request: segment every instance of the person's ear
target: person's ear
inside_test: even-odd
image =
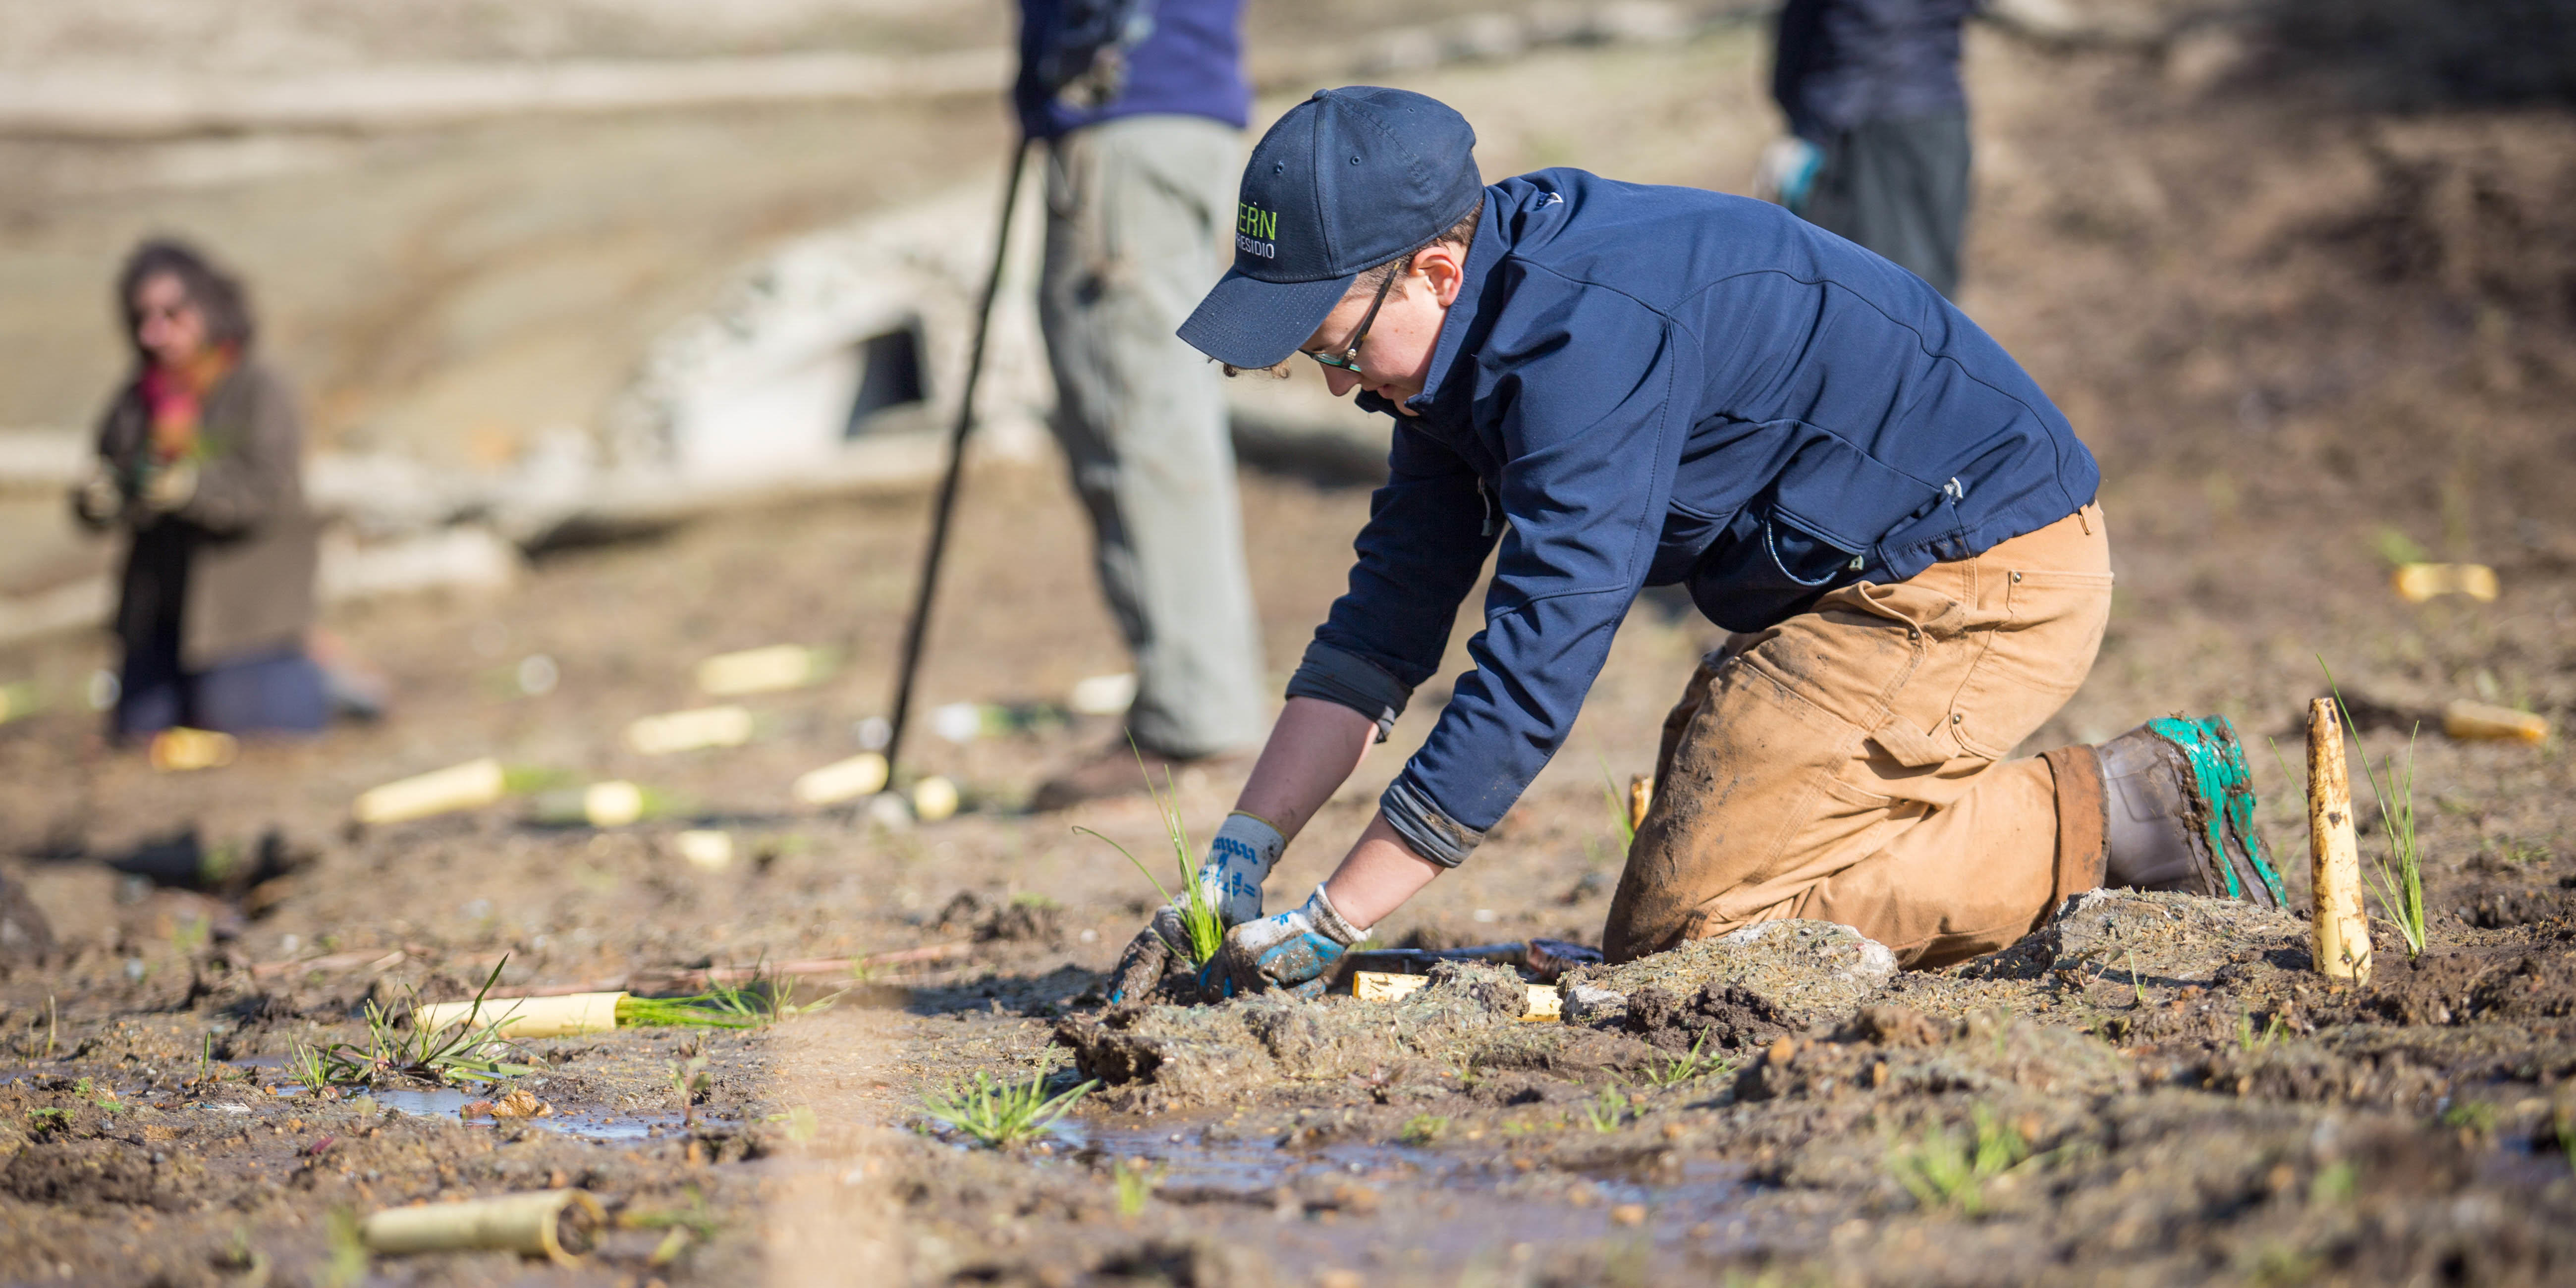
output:
[[[1416,253],[1413,259],[1412,273],[1422,277],[1434,303],[1444,309],[1453,304],[1463,286],[1463,249],[1445,241],[1435,243]]]

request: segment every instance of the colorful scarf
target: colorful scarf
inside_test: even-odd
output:
[[[182,368],[174,369],[155,364],[146,369],[139,384],[149,415],[151,462],[164,465],[196,455],[203,398],[237,365],[238,346],[222,345],[207,349]]]

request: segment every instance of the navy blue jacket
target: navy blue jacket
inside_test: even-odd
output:
[[[1483,628],[1439,723],[1384,797],[1387,817],[1423,857],[1454,864],[1497,822],[1563,742],[1633,600],[1645,585],[1685,584],[1709,618],[1734,631],[1766,627],[1853,581],[1894,582],[2059,521],[2095,497],[2099,469],[2066,420],[2005,350],[1918,277],[1769,203],[1692,189],[1631,185],[1557,168],[1493,184],[1413,417],[1396,417],[1388,483],[1375,494],[1352,574],[1289,689],[1390,719],[1438,667],[1457,608],[1499,543]]]
[[[1013,98],[1026,138],[1051,139],[1084,126],[1119,117],[1146,114],[1177,114],[1207,117],[1240,129],[1247,124],[1251,92],[1242,70],[1239,25],[1242,0],[1154,0],[1152,32],[1129,53],[1125,94],[1099,109],[1081,109],[1045,95],[1035,70],[1042,50],[1055,33],[1065,8],[1064,0],[1021,0],[1020,67]]]
[[[1977,6],[1977,0],[1787,0],[1778,19],[1773,91],[1795,134],[1821,145],[1832,135],[1870,121],[1903,120],[1964,112],[1965,98],[1958,73],[1962,24]]]

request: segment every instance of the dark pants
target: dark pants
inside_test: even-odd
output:
[[[321,672],[299,646],[290,644],[231,659],[194,674],[181,670],[177,630],[157,631],[143,646],[129,651],[123,662],[119,697],[112,720],[119,738],[143,737],[177,725],[236,734],[309,734],[323,730],[331,710]]]
[[[1867,122],[1827,139],[1813,185],[1799,212],[1812,223],[1838,234],[1910,270],[1948,297],[1954,294],[1960,276],[1960,250],[1969,198],[1970,141],[1964,113],[1912,119]]]

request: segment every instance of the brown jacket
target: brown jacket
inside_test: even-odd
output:
[[[182,669],[194,673],[251,652],[300,643],[314,618],[319,526],[304,504],[301,473],[302,429],[292,395],[282,380],[257,359],[246,358],[211,390],[202,403],[198,481],[191,499],[170,514],[155,515],[132,501],[137,462],[149,446],[150,419],[138,381],[130,381],[111,404],[98,428],[97,451],[126,491],[127,503],[116,524],[131,531],[114,628],[127,651],[139,648],[176,610]]]

